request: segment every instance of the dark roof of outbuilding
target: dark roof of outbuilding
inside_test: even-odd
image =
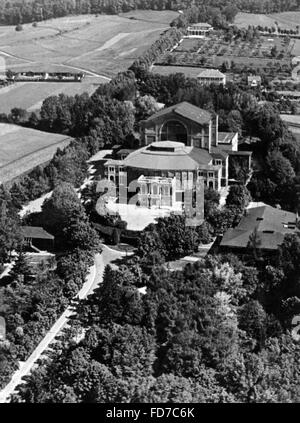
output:
[[[220,245],[221,247],[240,248],[247,248],[250,236],[256,228],[259,241],[258,249],[275,250],[281,245],[284,239],[285,235],[294,233],[297,231],[296,224],[296,215],[293,213],[271,207],[272,206],[264,206],[247,209],[247,214],[243,216],[238,226],[230,229],[224,235]]]
[[[26,226],[22,226],[21,229],[21,231],[25,239],[26,238],[43,239],[54,240],[54,236],[49,233],[42,228],[43,227]]]
[[[229,155],[228,151],[223,150],[217,147],[212,146],[210,152],[213,158],[215,158],[226,159]]]
[[[181,102],[179,104],[165,108],[159,111],[148,118],[145,122],[149,122],[158,118],[158,117],[166,115],[172,112],[180,116],[193,121],[201,125],[208,124],[212,119],[212,114],[209,112],[191,104],[187,102]]]

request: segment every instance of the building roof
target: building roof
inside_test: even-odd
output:
[[[201,23],[197,23],[190,25],[189,29],[190,28],[193,27],[193,28],[197,28],[196,27],[200,29],[201,28],[212,28],[212,27],[209,23],[199,22]]]
[[[42,228],[43,227],[26,226],[22,226],[21,229],[22,233],[25,239],[26,238],[39,239],[43,239],[54,240],[54,236],[49,233]]]
[[[193,147],[187,147],[182,143],[170,141],[163,141],[159,142],[156,142],[137,150],[126,157],[123,162],[124,166],[134,168],[160,170],[185,170],[192,171],[204,166],[209,166],[213,171],[215,167],[218,170],[218,166],[209,165],[212,163],[212,157],[207,150]]]
[[[117,157],[118,156],[126,154],[130,154],[132,152],[136,150],[134,149],[124,149],[126,148],[122,149],[116,152]]]
[[[123,160],[120,160],[110,159],[104,163],[104,166],[123,166],[124,164]]]
[[[112,154],[113,150],[109,150],[105,149],[107,150],[101,150],[99,151],[88,160],[87,163],[91,163],[99,161],[104,159],[108,156]]]
[[[252,152],[250,151],[228,151],[228,154],[232,156],[251,156],[252,154]]]
[[[227,144],[231,144],[232,140],[236,134],[236,132],[218,132],[218,143]]]
[[[281,245],[284,239],[285,235],[294,233],[297,231],[296,226],[296,214],[265,205],[263,206],[247,209],[247,213],[242,218],[238,226],[230,229],[225,233],[220,245],[221,247],[240,248],[247,248],[248,246],[249,238],[255,229],[256,227],[259,241],[257,249],[276,250]]]
[[[200,78],[224,78],[225,76],[225,74],[221,73],[219,70],[215,69],[206,69],[199,73],[197,77]]]
[[[211,146],[211,148],[210,152],[213,158],[216,158],[225,159],[229,156],[229,152],[221,149],[217,147]]]
[[[155,120],[160,117],[172,113],[172,112],[180,116],[193,121],[201,125],[208,124],[212,119],[212,114],[209,112],[191,104],[187,102],[181,102],[181,103],[166,108],[159,111],[148,118],[145,122],[149,122]]]
[[[255,75],[251,75],[247,77],[249,83],[250,82],[254,81],[258,82],[261,82],[261,76]]]

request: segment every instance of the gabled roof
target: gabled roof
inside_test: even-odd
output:
[[[41,227],[26,226],[22,226],[21,229],[22,235],[23,233],[24,238],[41,239],[43,239],[54,240],[54,236],[50,234]]]
[[[236,136],[237,132],[223,132],[219,131],[218,134],[218,143],[229,144],[233,143],[232,142],[232,139]]]
[[[191,104],[187,102],[181,102],[181,103],[166,108],[159,111],[148,118],[145,122],[149,122],[158,118],[164,116],[173,112],[174,113],[180,116],[193,121],[201,125],[208,124],[212,119],[212,114],[209,112]]]
[[[225,74],[221,73],[219,70],[215,69],[207,69],[205,70],[204,70],[198,74],[198,77],[211,78],[221,78],[225,77]]]
[[[225,233],[220,245],[221,247],[240,248],[247,248],[250,237],[256,227],[259,243],[257,246],[258,249],[275,250],[281,245],[284,239],[285,235],[294,233],[298,231],[296,227],[296,215],[293,213],[278,209],[265,205],[248,209],[246,215],[243,216],[238,226],[230,229]]]
[[[104,163],[104,166],[121,166],[123,165],[123,161],[122,160],[110,159],[108,160]]]
[[[190,25],[190,27],[205,28],[212,28],[212,27],[209,23],[201,22],[199,23],[195,23]]]
[[[88,160],[87,163],[91,163],[106,159],[107,158],[108,158],[107,156],[111,155],[113,150],[111,148],[110,150],[106,149],[107,150],[101,150],[99,151]]]
[[[217,147],[211,146],[211,148],[210,152],[213,158],[216,158],[225,159],[229,156],[229,152],[221,149]]]

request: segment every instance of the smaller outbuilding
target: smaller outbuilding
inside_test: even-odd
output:
[[[53,250],[55,237],[49,233],[41,227],[27,226],[22,226],[21,231],[26,245],[34,249],[34,250],[45,251]]]
[[[245,254],[254,248],[263,253],[276,253],[278,249],[283,242],[286,235],[295,233],[300,231],[297,227],[298,221],[298,216],[294,213],[272,207],[268,205],[261,206],[246,209],[244,215],[237,227],[229,229],[224,235],[220,245],[220,249],[225,252],[232,252]]]
[[[214,84],[226,86],[226,75],[216,69],[207,69],[205,70],[204,70],[198,74],[197,79],[201,84],[206,85]]]
[[[252,87],[256,87],[260,86],[262,81],[260,76],[255,75],[251,75],[247,77],[247,82],[248,86]]]

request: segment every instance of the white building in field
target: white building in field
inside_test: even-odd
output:
[[[199,73],[197,77],[198,80],[201,84],[206,85],[214,84],[226,86],[226,75],[216,69],[206,69]]]
[[[190,38],[202,38],[206,36],[212,31],[213,31],[213,27],[210,24],[206,23],[197,23],[192,25],[187,28],[187,37]]]

